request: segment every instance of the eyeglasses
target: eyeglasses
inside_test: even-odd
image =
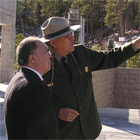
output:
[[[69,39],[71,39],[72,35],[73,36],[72,32],[68,34],[65,36]]]

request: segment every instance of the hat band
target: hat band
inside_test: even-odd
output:
[[[64,33],[70,30],[70,26],[69,26],[65,28],[64,29],[54,33],[47,35],[44,36],[45,39],[49,39]]]

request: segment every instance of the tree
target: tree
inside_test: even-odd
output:
[[[88,41],[88,32],[90,31],[91,35],[91,39],[93,43],[93,40],[94,36],[92,36],[96,33],[97,29],[97,28],[101,27],[102,30],[103,28],[103,14],[104,8],[103,10],[105,0],[104,1],[88,0],[89,1],[85,0],[74,0],[71,7],[73,9],[79,9],[81,17],[82,15],[84,19],[85,17],[86,27],[86,33],[87,33],[86,37],[86,41]],[[102,38],[102,34],[100,37]],[[90,29],[89,27],[90,24]]]
[[[112,26],[117,29],[119,29],[120,35],[122,37],[124,37],[125,30],[124,26],[125,28],[125,20],[127,9],[131,1],[125,0],[107,0],[107,4],[105,5],[106,13],[105,22],[107,26]]]
[[[21,33],[25,36],[34,35],[38,35],[38,34],[40,27],[40,23],[39,21],[41,20],[40,15],[40,10],[41,8],[39,4],[39,0],[18,0],[17,3],[17,19],[16,24],[17,34]]]
[[[137,12],[134,23],[138,25],[138,31],[140,36],[140,1],[137,1],[135,2],[138,7],[137,10]]]
[[[126,61],[127,62],[126,67],[129,68],[140,68],[140,53],[137,54],[131,58]]]
[[[27,9],[26,11],[27,7],[26,9],[27,6],[24,0],[18,0],[17,3],[16,14],[17,12],[17,22],[16,20],[17,24],[16,22],[16,28],[17,32],[23,32],[21,33],[25,36],[24,24],[23,20],[24,16],[24,14],[26,14]],[[19,24],[20,21],[21,24]]]
[[[27,12],[28,12],[27,16],[28,15],[27,19],[28,21],[26,23],[27,26],[26,31],[28,32],[27,35],[27,36],[32,35],[36,35],[40,34],[40,27],[42,23],[41,20],[42,22],[40,15],[40,11],[42,7],[40,5],[39,0],[27,0],[26,2],[28,6]]]
[[[41,16],[44,20],[44,21],[50,17],[55,16],[59,16],[61,17],[66,16],[67,18],[67,15],[70,9],[71,1],[67,0],[41,0],[40,3],[42,7],[41,12]]]
[[[95,27],[96,32],[95,37],[96,38],[100,41],[101,39],[102,41],[103,37],[104,24],[105,10],[104,5],[106,4],[106,0],[100,1],[98,1],[94,0],[93,3],[93,17],[94,15],[93,20],[94,24],[93,24]],[[99,32],[96,31],[99,29]]]

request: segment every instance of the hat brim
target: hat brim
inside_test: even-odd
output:
[[[44,37],[40,38],[40,41],[45,42],[50,42],[48,41],[53,40],[63,36],[74,31],[75,31],[81,27],[81,25],[72,25],[74,26],[70,26],[70,30],[64,33],[49,39],[45,39]]]

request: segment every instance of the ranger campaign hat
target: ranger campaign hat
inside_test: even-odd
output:
[[[56,39],[65,35],[78,29],[79,27],[80,29],[80,25],[74,25],[72,26],[68,25],[68,22],[66,18],[62,17],[51,17],[48,19],[43,23],[41,28],[43,36],[40,40],[43,42],[47,42],[51,40]]]

